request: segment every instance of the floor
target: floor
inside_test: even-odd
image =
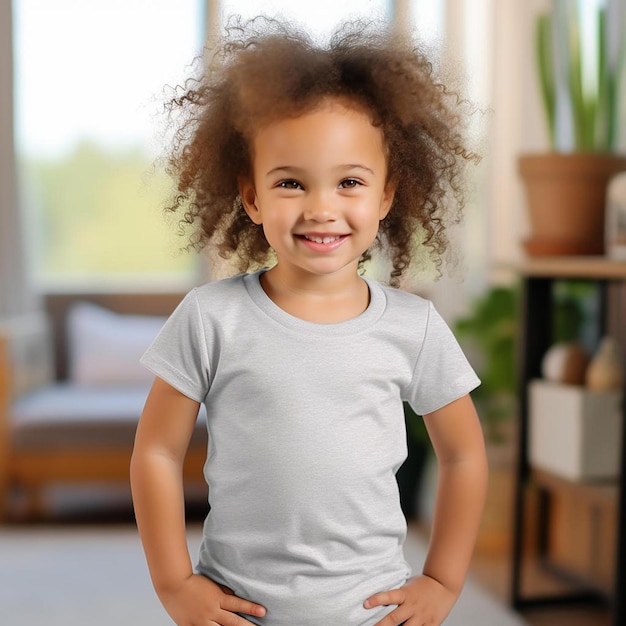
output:
[[[607,609],[594,607],[580,606],[571,606],[567,607],[535,608],[523,612],[523,616],[530,626],[613,626],[610,613]],[[483,554],[475,554],[471,569],[472,576],[504,602],[508,602],[511,569],[509,557],[504,554],[495,555]],[[553,577],[537,567],[530,568],[525,583],[529,592],[538,588],[544,590],[552,588],[558,590],[559,584]]]
[[[5,525],[0,530],[0,624],[7,626],[75,626],[87,624],[91,626],[134,626],[148,624],[152,626],[174,626],[157,600],[149,580],[144,557],[134,524],[127,518],[116,523],[41,524],[37,526]],[[504,606],[478,583],[472,579],[467,584],[452,613],[446,621],[446,626],[526,626],[518,616]],[[414,532],[409,531],[405,547],[406,561],[417,570],[425,560],[426,542]],[[197,554],[202,535],[202,524],[194,520],[187,528],[187,540],[191,554]]]
[[[100,503],[92,490],[89,498],[93,508],[82,509],[79,505],[78,512],[73,510],[73,502],[63,503],[49,521],[60,525],[96,521],[100,523],[127,521],[132,514],[129,510],[127,494],[104,494]],[[529,626],[612,626],[610,612],[605,609],[581,606],[534,609],[522,613]],[[510,581],[510,559],[506,553],[483,553],[477,552],[472,560],[471,573],[472,578],[506,604],[508,600]],[[528,569],[525,583],[529,590],[540,589],[544,591],[559,587],[555,580],[540,568]],[[204,518],[204,508],[202,504],[192,505],[188,508],[188,515],[191,520]],[[425,538],[429,530],[417,522],[411,522],[412,527]],[[84,495],[79,492],[75,498],[82,503]],[[119,499],[119,506],[115,506],[117,496]]]

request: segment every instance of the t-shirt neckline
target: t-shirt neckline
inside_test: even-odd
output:
[[[285,327],[297,332],[301,332],[306,334],[329,335],[335,336],[353,334],[369,328],[382,316],[386,306],[386,299],[384,291],[379,283],[364,277],[369,289],[370,297],[369,305],[360,315],[344,321],[332,323],[317,323],[301,319],[287,312],[278,306],[266,293],[260,283],[260,277],[268,268],[264,268],[256,272],[244,275],[243,280],[246,291],[256,306],[271,319]]]

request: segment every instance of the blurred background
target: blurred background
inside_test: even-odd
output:
[[[0,517],[0,622],[20,626],[37,622],[77,624],[87,620],[60,592],[27,602],[33,568],[53,577],[58,565],[76,574],[62,584],[101,604],[102,623],[168,623],[151,594],[133,526],[126,472],[134,428],[150,381],[135,362],[185,291],[226,271],[204,255],[186,251],[176,223],[161,212],[173,184],[161,166],[171,137],[162,106],[192,72],[192,62],[217,40],[229,16],[275,15],[298,22],[322,42],[345,18],[364,17],[386,22],[427,49],[437,74],[478,109],[467,121],[470,145],[483,156],[480,165],[469,170],[465,219],[452,233],[457,263],[437,281],[431,267],[411,276],[402,287],[430,297],[459,338],[484,383],[476,397],[485,428],[491,464],[490,494],[471,575],[473,581],[458,624],[626,624],[622,596],[625,591],[624,508],[621,401],[625,349],[626,211],[626,47],[626,4],[625,0],[315,0],[107,0],[0,0]],[[430,524],[436,468],[419,419],[406,407],[410,455],[398,478],[418,562]],[[610,161],[600,174],[575,170],[567,192],[549,187],[548,207],[531,212],[536,193],[520,170],[525,157],[537,158],[542,176],[549,168],[541,158],[589,155]],[[199,423],[186,466],[190,541],[194,547],[207,504],[201,473],[205,443]],[[103,591],[76,575],[91,558],[99,560],[106,584],[123,581],[126,590],[145,578],[146,585],[124,593],[126,614],[113,613]],[[587,375],[603,344],[610,353],[608,382],[592,388]],[[569,194],[583,199],[583,235],[568,233],[576,215]],[[546,233],[536,230],[558,205],[568,210]],[[588,218],[592,187],[598,187],[599,217]],[[541,443],[532,442],[532,423],[541,418]],[[548,431],[546,414],[568,414]],[[120,578],[114,565],[127,556],[131,561]],[[529,392],[534,378],[551,386]],[[577,453],[563,450],[568,437]],[[597,441],[585,429],[605,433]],[[607,422],[588,420],[608,413]]]
[[[510,55],[510,64],[501,74],[512,75],[524,70],[524,52],[532,44],[519,34],[519,45],[496,51],[496,38],[508,26],[518,32],[520,16],[511,17],[489,0],[450,3],[432,0],[427,2],[349,1],[338,7],[330,3],[263,2],[226,1],[215,3],[196,1],[83,3],[67,0],[51,3],[24,0],[13,4],[13,83],[15,162],[23,231],[27,233],[26,271],[39,289],[69,285],[104,283],[189,285],[200,261],[179,251],[182,242],[171,224],[166,224],[157,208],[171,183],[161,170],[153,168],[155,159],[164,154],[167,138],[162,107],[169,91],[191,74],[191,62],[201,53],[206,39],[219,34],[218,20],[236,13],[249,18],[261,12],[285,16],[298,22],[322,39],[344,18],[359,16],[396,23],[429,48],[436,64],[456,70],[450,77],[466,96],[486,111],[474,117],[471,131],[476,149],[486,156],[477,177],[463,235],[467,270],[463,278],[469,289],[481,290],[492,265],[516,259],[517,227],[512,198],[499,203],[485,183],[496,160],[490,144],[497,136],[495,124],[504,113],[494,107],[495,90],[510,91],[511,75],[504,86],[496,81],[498,54]],[[518,100],[515,123],[505,125],[512,138],[506,148],[512,153],[524,141],[531,148],[532,119]],[[545,142],[540,110],[536,112],[535,146]],[[516,92],[537,110],[541,106],[519,85]],[[518,185],[511,171],[511,185]]]

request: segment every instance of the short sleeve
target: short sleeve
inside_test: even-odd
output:
[[[185,395],[198,402],[202,402],[208,392],[210,381],[210,371],[206,335],[204,331],[196,290],[192,290],[185,297],[167,320],[158,334],[140,360],[141,364]]]
[[[415,365],[411,382],[405,393],[405,398],[418,415],[424,415],[432,412],[467,394],[479,385],[480,381],[467,359],[452,332],[431,303],[429,303],[428,318],[422,344]]]

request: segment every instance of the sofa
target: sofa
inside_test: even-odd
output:
[[[153,376],[138,363],[138,359],[182,297],[182,293],[154,293],[142,294],[120,293],[63,293],[44,296],[44,312],[3,321],[0,325],[0,520],[42,518],[48,511],[47,496],[52,487],[76,485],[128,485],[130,460],[136,428]],[[202,471],[206,456],[207,442],[204,413],[201,409],[184,464],[185,489],[197,495],[205,489]]]

